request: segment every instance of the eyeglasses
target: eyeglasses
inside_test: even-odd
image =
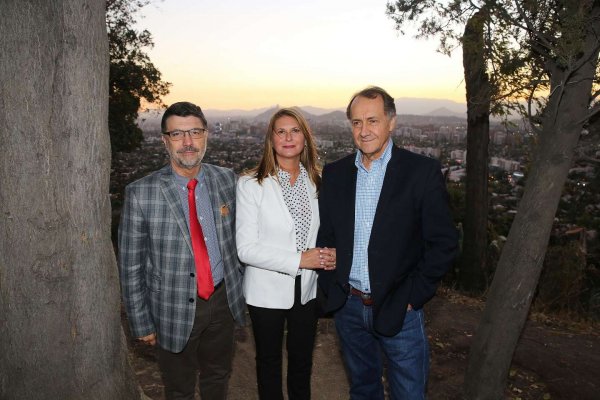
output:
[[[284,130],[286,129],[280,128],[282,129],[274,130],[274,133],[280,138],[281,138],[285,137],[288,133],[293,137],[295,137],[301,134],[302,134],[302,130],[299,128],[293,128],[289,131]]]
[[[205,128],[194,128],[187,130],[175,130],[162,133],[169,136],[171,140],[176,141],[183,140],[187,132],[191,139],[199,139],[204,138],[207,134],[208,130]]]

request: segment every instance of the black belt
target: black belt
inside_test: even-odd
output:
[[[372,294],[363,292],[351,286],[350,287],[350,294],[355,296],[360,297],[361,300],[364,306],[372,306],[374,302],[374,300]]]

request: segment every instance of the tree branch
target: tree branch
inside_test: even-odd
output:
[[[532,129],[538,134],[541,134],[542,130],[538,128],[534,120],[533,121],[532,109],[531,107],[536,88],[538,87],[537,83],[534,83],[534,85],[529,95],[527,102],[527,106],[528,111],[527,114],[528,120]]]
[[[581,124],[587,122],[585,121],[589,121],[592,117],[600,112],[600,103],[596,103],[589,111],[584,118],[581,119],[574,124],[576,125]]]
[[[590,46],[590,50],[588,54],[583,56],[575,66],[575,70],[581,68],[585,63],[590,62],[595,55],[597,57],[600,46],[600,40],[599,35],[600,27],[598,21],[600,18],[600,5],[598,5],[598,2],[595,2],[592,11],[590,19],[590,23],[585,25],[587,27],[592,31],[588,31],[586,41],[591,40],[596,42],[595,46]]]
[[[519,26],[523,29],[530,33],[535,39],[539,40],[539,44],[537,41],[531,41],[532,50],[533,50],[542,56],[546,58],[551,57],[549,50],[553,48],[554,46],[552,42],[548,40],[542,32],[536,29],[531,20],[530,20],[521,6],[519,0],[515,0],[514,4],[520,17],[522,18],[526,25],[524,28],[518,21],[511,17],[511,21],[515,26]]]
[[[585,156],[581,156],[577,161],[585,161],[589,162],[596,163],[600,164],[600,159],[595,158],[587,156],[583,155]]]

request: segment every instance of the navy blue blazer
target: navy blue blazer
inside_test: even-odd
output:
[[[408,304],[418,310],[434,296],[439,282],[452,265],[458,249],[458,235],[450,213],[446,188],[439,162],[394,146],[387,168],[374,219],[368,249],[370,286],[374,301],[373,310],[374,328],[380,335],[393,336],[401,330]],[[320,227],[317,243],[319,247],[335,247],[337,251],[336,270],[319,272],[319,284],[325,295],[325,313],[334,311],[344,306],[349,290],[348,282],[353,255],[355,200],[357,173],[353,154],[324,167],[319,199]]]

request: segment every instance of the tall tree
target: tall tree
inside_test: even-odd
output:
[[[472,347],[465,382],[466,395],[473,399],[498,399],[502,397],[513,353],[526,320],[533,295],[538,282],[555,214],[581,132],[593,112],[589,108],[593,99],[592,90],[596,75],[600,45],[600,1],[583,0],[578,2],[566,1],[515,3],[512,20],[527,34],[525,43],[530,46],[535,63],[532,67],[539,77],[543,73],[550,94],[539,120],[539,143],[521,201],[498,265],[480,325]]]
[[[467,143],[466,206],[468,211],[465,215],[463,244],[460,259],[458,276],[461,288],[476,293],[481,293],[487,287],[487,233],[489,204],[488,193],[488,168],[489,124],[491,101],[493,90],[487,72],[487,66],[485,30],[489,18],[487,8],[483,7],[468,19],[462,39],[464,73],[465,77],[467,108]]]
[[[450,56],[458,44],[462,44],[464,73],[466,86],[467,115],[468,123],[467,131],[466,188],[466,209],[470,211],[465,216],[463,228],[463,243],[459,262],[458,279],[460,287],[468,292],[481,293],[488,285],[487,255],[488,239],[487,235],[488,217],[488,167],[489,117],[492,110],[492,102],[499,102],[495,99],[498,89],[495,85],[495,76],[492,71],[488,71],[493,63],[498,61],[491,57],[493,46],[488,33],[489,11],[484,7],[478,10],[474,9],[456,19],[454,15],[450,18],[450,5],[439,4],[435,1],[422,2],[416,1],[397,1],[388,3],[387,13],[396,23],[396,28],[402,33],[408,22],[421,20],[418,37],[441,36],[439,51]],[[502,107],[494,107],[497,112]]]
[[[0,159],[0,317],[0,399],[140,399],[127,358],[127,351],[120,323],[118,274],[109,232],[110,222],[109,184],[110,151],[108,130],[106,124],[108,113],[108,44],[106,31],[104,2],[95,0],[2,0],[0,19],[0,144],[4,155]]]
[[[596,99],[600,91],[592,91],[598,80],[598,58],[600,46],[600,0],[567,1],[561,0],[501,0],[405,1],[395,1],[395,7],[404,11],[402,22],[420,20],[424,32],[436,32],[442,35],[442,43],[456,36],[456,28],[485,5],[489,11],[488,33],[495,43],[487,62],[499,61],[497,88],[509,100],[527,98],[532,129],[538,134],[538,144],[533,155],[533,161],[516,217],[512,225],[491,286],[482,319],[471,349],[465,383],[465,395],[471,399],[502,399],[508,372],[516,344],[525,323],[541,270],[554,218],[564,184],[573,159],[574,150],[584,126],[600,109]],[[539,114],[532,115],[534,102],[538,105]]]
[[[142,102],[162,104],[161,98],[169,92],[169,83],[163,81],[160,72],[151,61],[145,50],[154,46],[150,32],[146,30],[139,31],[135,30],[136,13],[150,2],[150,0],[106,0],[106,21],[108,30],[110,62],[109,107],[109,128],[111,140],[111,147],[113,151],[130,151],[138,147],[143,138],[141,129],[137,126],[136,121]]]

